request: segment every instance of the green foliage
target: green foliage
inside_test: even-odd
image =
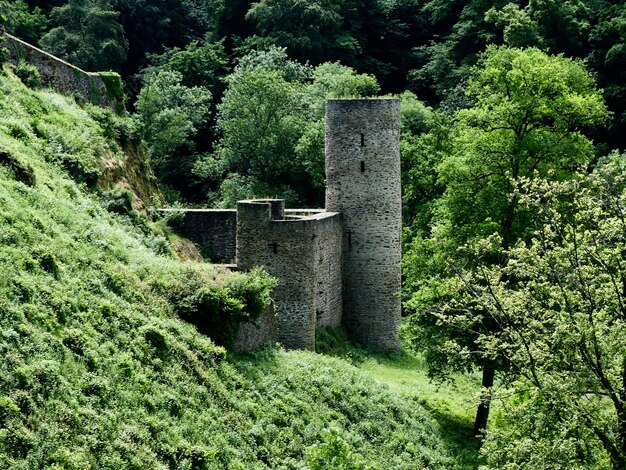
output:
[[[511,3],[507,4],[500,10],[493,8],[486,13],[486,20],[494,23],[503,30],[504,43],[513,47],[520,47],[535,46],[544,48],[553,53],[564,53],[570,55],[574,55],[580,52],[589,32],[590,7],[589,3],[582,0],[568,0],[564,1],[546,0],[530,0],[525,8],[521,9],[518,5]]]
[[[24,164],[7,152],[0,151],[0,165],[7,167],[13,171],[15,175],[15,179],[30,187],[35,186],[36,180],[33,169]]]
[[[497,252],[486,254],[479,260],[464,247],[467,243],[494,235],[501,237],[504,248],[531,237],[533,213],[520,206],[514,187],[519,178],[544,178],[566,180],[591,163],[594,157],[593,143],[580,132],[581,128],[604,123],[608,113],[591,77],[582,63],[561,57],[549,56],[536,49],[493,48],[488,49],[471,76],[468,87],[474,103],[471,108],[458,111],[454,117],[454,127],[446,133],[434,126],[429,139],[419,139],[416,144],[440,150],[431,161],[419,162],[413,173],[420,177],[412,191],[418,190],[430,181],[441,186],[444,191],[427,202],[430,206],[415,214],[415,224],[407,234],[407,248],[403,262],[405,278],[405,307],[412,312],[410,345],[424,352],[434,375],[445,377],[451,369],[462,370],[480,366],[485,374],[485,387],[490,388],[494,369],[509,367],[506,357],[467,353],[463,351],[481,351],[478,336],[499,331],[499,322],[485,320],[469,328],[460,328],[455,322],[457,310],[441,308],[453,299],[458,283],[456,273],[459,269],[480,271],[488,266],[506,265],[507,259]],[[480,317],[481,305],[469,304],[463,306]],[[476,433],[486,425],[486,410],[477,423]],[[420,193],[409,193],[413,198]]]
[[[5,8],[0,7],[0,14],[7,18],[3,22],[7,32],[24,40],[32,44],[36,44],[48,27],[48,20],[43,11],[37,6],[31,7],[27,1],[23,0],[14,0],[10,2],[5,2]]]
[[[9,52],[7,48],[3,47],[4,45],[5,40],[4,36],[0,36],[0,67],[3,67],[3,64],[8,60],[9,56]],[[4,69],[0,69],[0,75],[4,73]]]
[[[88,71],[109,70],[119,70],[126,57],[128,44],[123,35],[123,30],[118,21],[119,13],[115,11],[111,1],[81,0],[70,0],[62,6],[51,9],[50,20],[53,26],[41,39],[40,43],[46,50],[61,57],[71,63]]]
[[[155,170],[159,171],[169,163],[169,159],[175,156],[178,149],[184,145],[192,146],[191,138],[197,131],[197,127],[203,123],[208,117],[211,94],[205,87],[187,87],[182,84],[182,76],[179,72],[169,71],[160,71],[146,77],[145,84],[137,99],[136,107],[143,137],[148,144],[148,154]]]
[[[224,286],[205,286],[201,279],[191,277],[187,279],[184,285],[177,283],[168,286],[168,295],[172,300],[176,313],[183,319],[196,326],[200,332],[208,335],[218,344],[232,349],[235,344],[240,323],[246,321],[253,322],[261,316],[270,303],[269,293],[276,285],[276,281],[268,277],[261,269],[255,269],[247,277],[234,280]]]
[[[323,470],[329,468],[340,470],[364,470],[367,468],[365,460],[359,455],[353,452],[350,445],[341,437],[341,430],[335,427],[331,427],[322,431],[320,435],[321,442],[306,449],[305,454],[307,464],[309,469],[314,470]]]
[[[321,205],[323,198],[322,192],[324,181],[324,128],[325,98],[339,95],[368,96],[378,91],[379,87],[374,77],[362,74],[340,64],[325,63],[313,69],[288,59],[284,50],[274,47],[264,52],[255,52],[244,56],[228,79],[228,87],[218,110],[218,127],[222,134],[214,153],[200,157],[194,166],[194,175],[204,180],[209,188],[218,187],[209,193],[208,200],[216,200],[218,205],[232,207],[237,200],[255,197],[277,197],[286,199],[288,204]]]
[[[440,317],[445,324],[458,330],[478,330],[477,351],[459,346],[458,353],[465,356],[473,354],[502,359],[513,365],[506,373],[501,389],[494,392],[494,398],[502,398],[506,403],[495,427],[488,434],[484,452],[492,468],[538,465],[542,468],[623,468],[625,464],[623,410],[624,384],[623,380],[626,337],[623,297],[624,262],[622,209],[626,195],[625,156],[615,154],[598,165],[594,172],[566,182],[522,179],[516,191],[522,205],[535,214],[532,240],[509,247],[503,246],[501,237],[495,235],[467,246],[481,259],[500,249],[507,263],[500,265],[483,264],[480,270],[459,270],[452,298],[442,307]],[[496,322],[500,328],[486,331],[477,325]]]
[[[183,77],[183,85],[191,87],[196,86],[206,87],[215,96],[220,96],[224,86],[222,78],[227,74],[228,60],[223,42],[215,42],[207,35],[204,40],[190,42],[184,49],[174,48],[166,50],[163,54],[150,56],[152,66],[142,70],[144,74],[154,73],[155,69],[179,72]]]
[[[114,72],[99,72],[98,76],[99,75],[102,79],[105,85],[107,93],[108,98],[112,100],[116,100],[118,103],[123,104],[125,100],[124,86],[121,78],[119,74]]]
[[[424,414],[421,406],[383,387],[369,376],[341,360],[307,352],[286,352],[271,350],[235,359],[232,363],[241,375],[236,382],[241,387],[240,408],[256,414],[258,418],[248,433],[254,439],[256,452],[269,468],[275,468],[284,465],[297,468],[305,463],[312,468],[323,468],[325,458],[333,459],[338,467],[326,463],[326,468],[358,468],[366,463],[366,468],[379,468],[387,466],[400,469],[452,468],[452,461],[439,450],[443,444],[438,436],[437,425]],[[263,404],[254,403],[254,397],[249,395],[252,385]],[[284,452],[282,459],[277,452]]]
[[[16,66],[15,73],[20,79],[24,84],[30,88],[39,88],[41,85],[41,79],[39,69],[34,65],[28,63],[24,61],[20,60]]]

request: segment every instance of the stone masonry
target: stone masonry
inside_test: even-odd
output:
[[[339,214],[326,212],[307,217],[285,217],[284,200],[239,201],[237,209],[237,267],[246,271],[256,266],[263,266],[269,274],[276,277],[279,281],[274,294],[278,324],[278,340],[287,348],[315,349],[315,333],[317,325],[339,326],[341,318],[341,226]]]
[[[320,326],[345,326],[352,338],[373,349],[391,350],[399,348],[397,333],[400,321],[401,200],[399,140],[400,132],[400,104],[398,99],[339,99],[326,102],[326,210],[285,209],[283,200],[251,200],[238,202],[237,211],[187,211],[183,233],[213,253],[228,253],[222,258],[230,260],[232,240],[236,240],[236,267],[244,271],[262,265],[269,274],[279,279],[274,294],[277,328],[260,328],[256,339],[253,326],[245,325],[245,344],[259,345],[279,341],[289,349],[315,349],[315,329]]]
[[[382,350],[399,348],[397,335],[401,314],[400,293],[401,277],[400,267],[401,255],[401,197],[399,141],[400,131],[400,100],[384,99],[380,100],[328,100],[326,111],[326,210],[342,213],[343,222],[343,321],[348,331],[355,339],[369,347]]]
[[[236,243],[237,211],[233,209],[184,209],[181,225],[176,227],[180,234],[203,248],[205,257],[213,262],[222,263],[230,263],[234,261],[236,256]],[[180,209],[161,209],[163,214],[180,212]]]
[[[77,95],[84,101],[115,109],[121,104],[115,98],[110,96],[105,83],[101,75],[97,73],[87,72],[15,37],[0,30],[0,34],[4,37],[4,45],[9,53],[9,62],[16,66],[22,60],[35,66],[39,71],[42,85],[68,95]]]

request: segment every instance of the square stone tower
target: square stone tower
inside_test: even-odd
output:
[[[401,316],[400,290],[401,282],[401,190],[399,142],[400,138],[400,102],[396,99],[338,99],[326,101],[326,210],[342,214],[343,238],[342,242],[343,276],[343,321],[350,335],[368,347],[380,350],[392,350],[400,347],[397,334]]]

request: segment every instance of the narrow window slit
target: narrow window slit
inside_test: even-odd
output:
[[[272,248],[274,254],[277,254],[278,250],[278,243],[273,243],[271,244],[270,244]]]
[[[365,171],[365,162],[363,161],[361,161],[360,168],[361,168],[361,172],[364,173]]]
[[[361,140],[361,145],[362,147],[365,146],[365,137],[363,133],[360,134]]]

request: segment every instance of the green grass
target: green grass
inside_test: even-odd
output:
[[[180,469],[453,468],[442,426],[415,397],[380,382],[373,371],[351,365],[352,361],[308,352],[287,352],[277,349],[241,356],[231,355],[208,338],[217,337],[221,329],[205,317],[212,314],[224,320],[249,316],[263,304],[268,285],[261,277],[232,273],[204,263],[182,262],[174,256],[165,230],[134,211],[122,194],[105,194],[97,188],[104,161],[128,158],[115,138],[117,124],[93,108],[80,108],[69,99],[50,92],[28,90],[7,70],[0,77],[0,356],[0,468],[23,469]]]
[[[424,407],[439,424],[449,453],[454,456],[457,469],[476,469],[482,462],[478,455],[479,445],[472,435],[472,430],[477,404],[475,398],[480,389],[480,377],[457,375],[451,383],[435,384],[428,378],[426,365],[423,360],[407,353],[390,356],[371,356],[358,367],[369,372],[376,380],[388,385],[390,389],[410,398]]]
[[[477,404],[476,398],[480,389],[480,374],[465,375],[461,374],[454,374],[451,381],[446,383],[436,383],[428,378],[428,366],[422,358],[405,351],[392,354],[384,354],[368,351],[350,342],[342,330],[320,330],[318,334],[318,349],[325,354],[344,359],[353,364],[360,370],[369,374],[375,381],[388,387],[390,391],[403,397],[428,411],[439,425],[443,442],[448,454],[454,457],[452,468],[461,469],[476,469],[484,463],[479,454],[479,442],[471,435]]]

